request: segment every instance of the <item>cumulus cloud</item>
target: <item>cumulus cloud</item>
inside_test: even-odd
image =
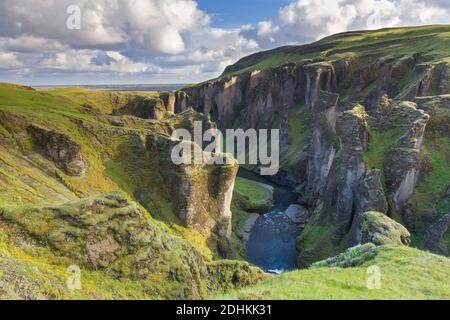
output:
[[[0,69],[16,69],[21,67],[24,65],[19,61],[18,61],[17,57],[14,53],[4,52],[0,52]]]
[[[211,16],[200,9],[195,0],[1,0],[0,8],[0,75],[20,74],[29,77],[42,75],[69,74],[109,75],[108,79],[118,76],[128,75],[151,82],[161,79],[180,82],[189,81],[198,81],[217,76],[227,66],[245,55],[261,50],[292,43],[304,43],[335,33],[350,30],[450,22],[449,0],[295,0],[281,7],[277,15],[253,24],[245,24],[236,28],[224,28],[212,27]],[[81,10],[81,30],[70,30],[66,27],[67,7],[77,4]]]
[[[284,37],[290,37],[295,39],[296,36],[308,37],[313,39],[317,39],[331,34],[349,30],[374,29],[388,27],[437,23],[450,23],[450,17],[449,5],[441,1],[406,0],[298,0],[281,8],[277,19]]]
[[[72,49],[65,52],[57,53],[45,59],[41,63],[41,67],[49,69],[64,70],[77,70],[83,72],[106,72],[131,73],[138,73],[147,71],[149,67],[147,64],[135,62],[132,61],[118,52],[112,51],[103,52],[96,50],[84,50],[86,49],[76,50]]]

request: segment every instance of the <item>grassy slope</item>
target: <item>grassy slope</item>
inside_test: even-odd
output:
[[[258,53],[245,58],[241,60],[225,71],[222,77],[226,77],[240,74],[269,67],[275,67],[294,62],[299,62],[306,59],[318,58],[320,57],[326,60],[331,61],[348,56],[371,54],[378,52],[383,52],[386,56],[390,54],[395,56],[411,54],[414,47],[414,52],[420,52],[433,57],[436,62],[448,59],[448,48],[450,45],[450,25],[437,25],[431,26],[385,29],[374,31],[351,32],[339,34],[325,38],[317,42],[308,45],[296,46],[287,46],[268,51]]]
[[[359,267],[346,269],[336,268],[322,268],[302,270],[289,273],[269,279],[254,287],[243,289],[215,298],[236,299],[286,299],[290,300],[299,299],[450,299],[450,259],[410,248],[402,247],[382,247],[379,254],[374,260],[370,261]],[[381,269],[381,290],[369,290],[366,285],[368,274],[367,268],[376,265]]]
[[[258,207],[258,206],[267,204],[271,202],[273,197],[271,190],[256,182],[251,180],[240,177],[239,176],[236,180],[235,188],[235,192],[246,198],[250,206]]]

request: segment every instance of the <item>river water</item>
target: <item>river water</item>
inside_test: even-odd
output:
[[[246,250],[246,259],[250,262],[260,267],[266,271],[274,273],[280,273],[295,269],[295,249],[296,239],[300,233],[299,227],[284,213],[286,209],[298,199],[298,194],[294,193],[290,188],[279,186],[251,172],[241,169],[239,173],[239,176],[269,185],[274,188],[274,201],[275,205],[271,211],[259,217],[251,231]]]

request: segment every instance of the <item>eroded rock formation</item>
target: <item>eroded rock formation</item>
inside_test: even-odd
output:
[[[282,167],[278,175],[270,178],[277,182],[296,187],[302,194],[302,203],[308,204],[311,216],[315,212],[318,219],[310,219],[309,225],[319,228],[330,228],[331,248],[342,248],[353,246],[361,242],[362,232],[362,213],[371,210],[382,212],[393,218],[401,216],[404,224],[413,232],[416,228],[417,223],[415,208],[411,201],[419,184],[427,173],[424,167],[428,157],[423,151],[424,140],[431,113],[439,114],[431,123],[441,132],[448,132],[448,127],[442,119],[442,113],[435,104],[446,104],[445,94],[450,94],[448,83],[449,65],[444,62],[435,63],[430,57],[419,52],[412,55],[383,55],[383,50],[351,56],[337,56],[333,59],[326,59],[326,44],[317,43],[310,50],[324,50],[321,57],[299,59],[298,62],[266,68],[252,68],[270,55],[285,51],[293,54],[295,48],[282,48],[248,57],[229,67],[221,78],[188,88],[176,93],[174,105],[188,106],[211,116],[220,128],[272,128],[277,125],[281,130],[282,156]],[[308,260],[325,258],[334,252],[326,251]],[[308,226],[300,241],[311,243],[308,233]],[[308,52],[309,48],[300,47],[296,50]],[[296,127],[293,118],[303,125]]]

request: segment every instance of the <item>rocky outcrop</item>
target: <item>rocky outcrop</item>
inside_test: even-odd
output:
[[[300,227],[304,227],[308,221],[309,217],[309,211],[305,208],[299,205],[290,205],[286,211],[285,212],[285,213],[292,221],[294,223],[300,226]]]
[[[369,211],[377,211],[386,214],[388,211],[388,205],[385,194],[383,190],[381,179],[381,172],[375,169],[369,172],[363,180],[356,186],[355,195],[355,199],[357,199],[355,209],[352,225],[350,232],[350,238],[349,245],[354,245],[361,243],[362,239],[363,213]]]
[[[47,158],[52,161],[67,174],[71,176],[83,176],[87,169],[87,162],[84,158],[81,151],[81,146],[67,135],[60,132],[45,129],[36,125],[31,125],[27,129],[33,140],[33,142],[38,151],[42,153]]]
[[[206,236],[214,234],[218,236],[221,254],[229,258],[235,255],[233,246],[230,240],[232,214],[230,209],[236,175],[238,170],[238,166],[235,160],[226,155],[219,155],[203,152],[199,146],[192,142],[187,141],[183,142],[170,137],[173,127],[159,134],[146,129],[142,130],[104,125],[95,125],[82,121],[79,126],[98,146],[105,156],[115,160],[129,177],[133,179],[134,187],[133,193],[143,206],[147,208],[152,215],[159,216],[163,210],[169,210],[176,215],[183,226],[196,229]],[[172,150],[181,143],[192,150],[192,155],[198,155],[198,162],[193,159],[185,164],[175,164],[172,158]],[[198,119],[206,121],[204,117],[197,117],[187,112],[170,120],[178,126],[190,130],[192,120]],[[211,161],[216,157],[221,157],[224,165],[215,164]]]
[[[390,192],[394,210],[401,211],[406,202],[413,193],[416,184],[419,177],[421,165],[421,160],[420,151],[422,147],[425,129],[430,116],[423,111],[418,109],[416,104],[408,102],[403,102],[394,108],[393,112],[398,114],[395,120],[403,119],[406,128],[405,132],[396,143],[387,156],[384,166],[387,187]]]
[[[421,247],[423,250],[427,250],[435,253],[449,256],[449,245],[444,243],[445,236],[450,233],[450,213],[443,217],[436,223],[434,224],[426,231]]]
[[[343,253],[339,255],[320,262],[314,263],[310,268],[321,268],[325,267],[332,268],[352,268],[357,267],[365,263],[374,259],[378,255],[378,250],[376,246],[372,243],[366,243],[368,244],[358,245],[348,249]]]
[[[391,244],[409,246],[410,242],[410,234],[406,228],[388,217],[383,213],[372,211],[370,211],[363,214],[363,219],[362,236],[361,243],[372,243],[378,246],[387,245]]]
[[[19,225],[28,233],[39,240],[49,245],[53,250],[70,259],[81,266],[94,270],[101,270],[115,278],[128,279],[145,282],[152,294],[159,293],[163,296],[167,296],[176,291],[179,298],[200,297],[206,293],[202,278],[207,275],[204,262],[200,254],[187,242],[169,235],[161,231],[153,225],[135,203],[129,201],[125,195],[120,193],[114,193],[68,203],[59,207],[38,208],[21,212],[4,212],[1,218]]]
[[[265,273],[260,269],[249,265],[248,263],[240,261],[229,261],[225,260],[223,261],[216,261],[208,264],[207,268],[209,276],[208,288],[212,291],[217,292],[224,292],[231,289],[235,289],[254,285],[263,280],[269,277],[269,275]]]
[[[113,112],[114,115],[129,115],[138,117],[143,119],[147,119],[162,120],[166,113],[170,113],[174,110],[170,107],[166,107],[166,106],[163,100],[157,97],[152,98],[144,96],[137,96],[127,101],[129,102],[119,108],[115,109]],[[171,102],[170,100],[167,102]]]
[[[367,119],[368,116],[362,106],[358,106],[353,109],[342,113],[337,122],[337,135],[339,136],[341,145],[334,161],[327,179],[326,190],[324,196],[324,203],[327,208],[335,208],[333,216],[333,221],[340,234],[345,234],[350,230],[351,224],[356,214],[355,209],[361,199],[356,198],[356,189],[359,183],[364,179],[366,172],[366,168],[362,153],[367,149],[368,140]]]
[[[318,99],[311,108],[313,115],[313,130],[309,147],[306,169],[307,178],[306,179],[306,192],[309,198],[311,204],[322,194],[326,184],[328,175],[336,155],[337,147],[337,142],[335,133],[336,117],[336,108],[339,95],[322,91],[318,93]]]
[[[231,234],[231,220],[232,214],[230,209],[236,175],[238,170],[238,166],[235,160],[224,155],[225,161],[231,164],[219,165],[212,165],[207,163],[214,155],[205,153],[195,144],[188,142],[196,151],[204,156],[202,163],[183,164],[177,165],[171,160],[172,150],[180,141],[157,136],[148,135],[145,144],[147,153],[158,155],[156,161],[157,167],[164,168],[163,174],[166,185],[171,190],[173,202],[177,213],[185,226],[192,227],[204,232],[214,232],[224,238],[229,238]]]

